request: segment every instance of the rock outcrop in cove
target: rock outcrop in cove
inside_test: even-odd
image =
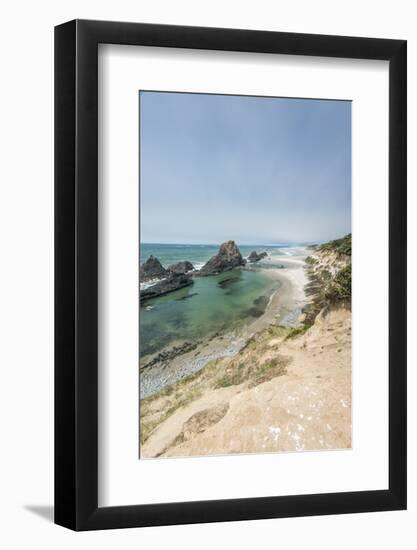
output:
[[[167,276],[168,274],[167,270],[164,268],[158,259],[151,255],[140,267],[140,282],[144,282],[149,281],[155,279],[160,279]]]
[[[233,240],[229,240],[221,245],[218,253],[209,260],[207,262],[198,273],[199,276],[205,276],[218,274],[232,269],[241,266],[245,265],[245,261],[242,256],[238,248]]]
[[[188,261],[181,261],[177,263],[169,266],[168,266],[167,270],[172,273],[179,273],[184,274],[194,270],[195,269],[192,263]]]
[[[193,284],[192,278],[187,275],[181,274],[171,273],[168,277],[149,287],[140,291],[140,301],[142,302],[149,299],[158,297],[164,295],[182,288]]]
[[[257,262],[259,261],[268,255],[266,252],[262,252],[258,254],[256,251],[252,251],[248,257],[248,261],[251,263]]]

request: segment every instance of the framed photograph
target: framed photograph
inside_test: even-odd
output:
[[[75,530],[86,530],[406,509],[406,41],[396,40],[75,20],[55,28],[55,522]]]

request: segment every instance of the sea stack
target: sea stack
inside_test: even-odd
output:
[[[207,262],[198,273],[198,275],[203,276],[213,275],[228,271],[234,268],[245,265],[245,261],[242,256],[238,248],[233,240],[230,240],[221,244],[218,253],[209,260]]]
[[[140,267],[140,282],[144,282],[149,281],[155,279],[160,279],[166,277],[168,274],[167,270],[162,266],[159,260],[151,255]]]
[[[182,261],[175,264],[168,266],[167,271],[172,272],[170,273],[184,274],[194,270],[195,269],[192,263],[188,261]]]
[[[248,261],[251,263],[257,262],[267,256],[267,254],[266,252],[262,252],[258,254],[256,251],[252,251],[248,257]]]

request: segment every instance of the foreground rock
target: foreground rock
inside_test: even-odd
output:
[[[172,273],[177,273],[184,274],[194,270],[195,269],[192,263],[188,261],[182,261],[175,264],[168,266],[167,270]]]
[[[146,369],[155,365],[162,362],[163,363],[170,361],[179,355],[187,353],[196,349],[200,342],[201,341],[189,342],[187,341],[182,344],[175,346],[167,350],[163,350],[142,366],[141,364],[141,369]]]
[[[185,287],[189,286],[193,284],[193,280],[188,275],[172,273],[168,277],[149,287],[140,291],[140,302],[153,298],[165,295],[169,293]]]
[[[249,256],[247,260],[251,263],[257,262],[266,257],[267,255],[267,253],[266,252],[262,252],[258,254],[256,251],[252,251]]]
[[[218,254],[212,257],[201,269],[197,274],[201,276],[213,275],[228,271],[234,268],[245,265],[245,261],[242,256],[238,248],[233,240],[229,240],[220,246]]]
[[[155,279],[159,279],[167,276],[168,274],[167,270],[163,267],[159,260],[151,255],[140,267],[140,282],[144,282],[149,281]]]

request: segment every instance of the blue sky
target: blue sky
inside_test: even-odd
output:
[[[323,241],[340,237],[351,231],[351,103],[346,101],[314,100],[149,92],[140,92],[141,241],[164,243],[219,243],[231,238],[241,244],[269,244],[287,242]]]

